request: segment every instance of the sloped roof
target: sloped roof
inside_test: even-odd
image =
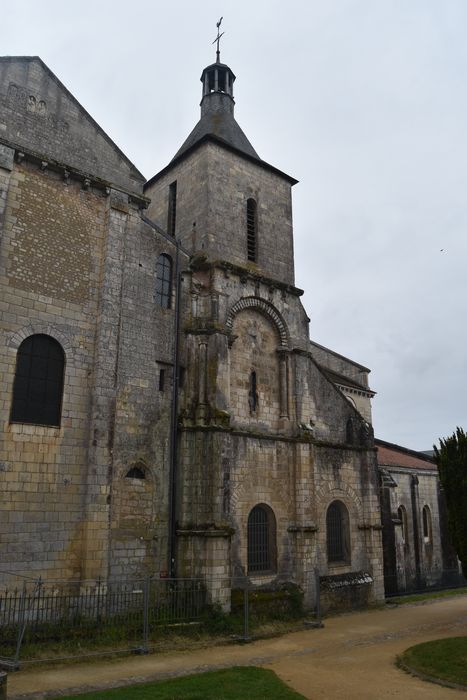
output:
[[[332,382],[336,384],[344,385],[348,387],[353,388],[360,391],[365,392],[374,396],[376,393],[367,386],[360,382],[354,379],[330,369],[325,366],[320,364],[319,366]]]
[[[437,470],[436,464],[432,458],[422,453],[397,445],[383,441],[379,439],[375,439],[375,445],[377,449],[377,455],[378,465],[382,467],[398,467],[414,469],[429,470]]]
[[[177,159],[196,144],[207,136],[211,136],[250,157],[260,161],[259,156],[244,133],[232,114],[226,111],[217,111],[204,114],[175,155],[173,160]]]
[[[134,165],[43,61],[37,56],[0,56],[0,110],[4,127],[0,135],[1,139],[12,147],[39,154],[51,160],[119,185],[130,191],[141,192],[145,178]],[[32,109],[35,100],[41,107],[41,113]]]

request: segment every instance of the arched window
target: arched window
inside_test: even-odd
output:
[[[276,567],[276,526],[274,512],[266,505],[262,504],[254,507],[249,514],[247,530],[248,568],[248,573],[266,573],[275,571]]]
[[[60,426],[65,358],[63,350],[59,343],[48,335],[38,334],[29,337],[24,340],[18,349],[10,420],[14,422],[27,423],[39,425]]]
[[[167,309],[171,307],[172,269],[172,261],[171,257],[165,254],[161,254],[158,259],[156,267],[156,302],[163,308]]]
[[[342,502],[336,500],[329,505],[326,516],[327,557],[329,563],[350,563],[350,543],[349,520],[348,510]]]
[[[422,513],[423,535],[425,543],[432,543],[432,522],[430,508],[426,505],[424,505]]]
[[[354,428],[352,418],[349,417],[346,424],[346,443],[349,444],[353,444],[354,442]]]
[[[247,257],[248,261],[257,262],[257,204],[255,200],[250,197],[247,201],[247,218]]]
[[[399,519],[401,523],[401,537],[404,544],[408,543],[407,519],[407,515],[404,506],[400,505],[398,509],[397,514]]]

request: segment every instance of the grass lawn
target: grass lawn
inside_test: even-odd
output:
[[[467,587],[436,591],[429,592],[418,594],[407,595],[387,598],[385,603],[392,604],[405,604],[439,598],[443,598],[448,597],[467,594]]]
[[[167,680],[106,691],[91,692],[77,696],[67,696],[62,700],[220,700],[304,700],[303,696],[288,688],[272,671],[254,667],[235,667],[233,668]]]
[[[421,673],[454,683],[467,686],[467,637],[454,637],[424,643],[411,647],[398,657],[398,661],[410,668]]]

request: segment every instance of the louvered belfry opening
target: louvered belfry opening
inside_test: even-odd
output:
[[[257,262],[257,205],[255,200],[250,197],[247,201],[247,253],[248,261]]]
[[[257,505],[251,511],[248,520],[248,573],[270,572],[275,569],[274,553],[275,549],[275,525],[274,516],[271,510],[267,506]]]

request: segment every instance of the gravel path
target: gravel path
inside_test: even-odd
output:
[[[29,669],[12,674],[8,678],[9,700],[40,700],[80,691],[108,688],[237,665],[258,665],[273,669],[283,680],[310,700],[383,700],[387,698],[433,700],[467,700],[466,692],[434,685],[408,675],[394,666],[395,656],[413,644],[442,637],[467,635],[467,596],[463,595],[428,603],[354,613],[326,619],[324,629],[311,629],[241,646],[225,646],[193,651],[120,658],[100,663],[82,663],[45,669]]]

